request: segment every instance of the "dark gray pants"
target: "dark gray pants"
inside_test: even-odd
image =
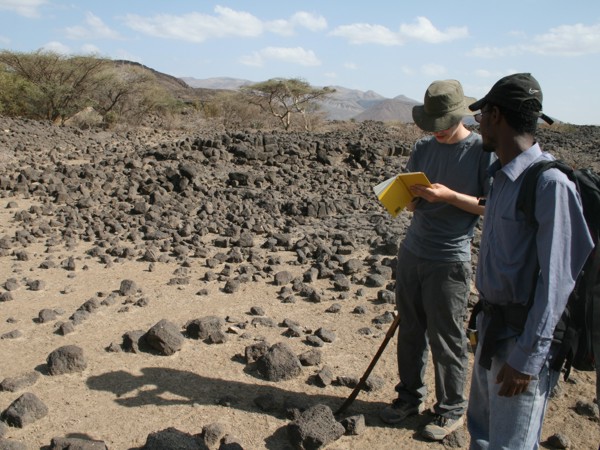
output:
[[[435,383],[436,401],[433,412],[449,418],[457,418],[465,414],[467,403],[464,393],[468,369],[467,339],[465,331],[465,321],[471,276],[471,262],[440,262],[421,259],[401,246],[398,256],[396,275],[396,300],[400,321],[398,339],[398,362],[400,381],[396,388],[399,394],[399,398],[415,405],[425,401],[427,394],[427,389],[424,380],[429,348],[430,349],[435,373]]]

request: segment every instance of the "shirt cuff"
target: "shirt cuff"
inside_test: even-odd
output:
[[[524,374],[534,376],[539,374],[548,357],[548,350],[534,354],[524,351],[519,345],[518,341],[517,341],[506,361],[512,368]]]

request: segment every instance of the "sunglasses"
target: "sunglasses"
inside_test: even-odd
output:
[[[483,114],[487,113],[491,111],[491,109],[486,109],[488,110],[480,110],[482,111],[478,113],[473,116],[475,121],[480,124]]]

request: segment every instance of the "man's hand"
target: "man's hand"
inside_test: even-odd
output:
[[[410,212],[414,212],[418,203],[420,199],[419,197],[415,197],[406,207],[406,210]]]
[[[484,206],[478,204],[478,197],[460,193],[452,190],[444,185],[437,183],[435,183],[430,186],[420,185],[414,185],[410,187],[412,194],[425,200],[428,202],[435,203],[444,202],[463,210],[469,213],[477,215],[483,215],[485,210]]]
[[[414,185],[410,187],[411,191],[414,195],[422,198],[429,202],[433,203],[440,202],[450,202],[456,195],[455,191],[453,191],[447,187],[439,183],[435,183],[430,186],[420,185]]]
[[[516,370],[506,363],[502,367],[499,371],[496,378],[496,383],[501,385],[498,395],[501,396],[511,397],[520,394],[526,390],[532,377],[531,375],[524,374]]]

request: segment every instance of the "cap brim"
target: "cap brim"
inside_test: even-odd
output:
[[[468,108],[472,111],[476,111],[481,110],[481,109],[485,104],[487,101],[485,97],[481,99],[477,101],[476,101],[468,106]]]

